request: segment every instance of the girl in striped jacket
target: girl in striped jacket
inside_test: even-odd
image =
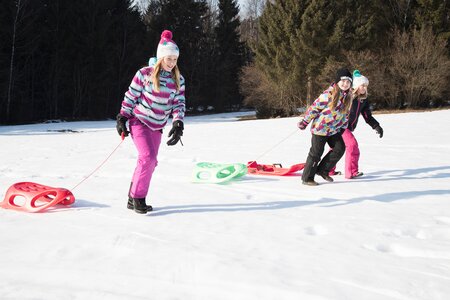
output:
[[[121,109],[117,117],[117,130],[120,135],[126,136],[130,133],[138,152],[138,159],[130,187],[127,207],[134,210],[138,213],[146,213],[152,210],[152,206],[145,204],[152,175],[157,165],[157,158],[162,136],[162,132],[171,114],[173,118],[172,128],[169,132],[170,139],[166,143],[170,146],[177,144],[183,134],[184,127],[183,122],[185,111],[185,83],[177,65],[179,50],[176,44],[172,39],[172,33],[166,29],[161,35],[161,39],[157,49],[156,63],[137,71],[122,102]],[[129,132],[126,124],[128,120]]]

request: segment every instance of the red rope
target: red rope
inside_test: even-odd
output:
[[[91,176],[101,168],[109,159],[115,152],[120,146],[123,142],[124,141],[124,137],[122,135],[122,139],[120,142],[116,147],[103,162],[88,175],[72,188],[71,190],[73,190],[76,188]]]

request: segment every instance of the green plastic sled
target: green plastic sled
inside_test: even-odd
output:
[[[234,179],[244,176],[247,172],[247,166],[241,163],[225,164],[214,163],[206,162],[197,163],[193,171],[192,181],[198,183],[223,183],[228,181]]]

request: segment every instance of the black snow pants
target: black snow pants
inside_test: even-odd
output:
[[[334,167],[343,155],[345,151],[345,144],[341,135],[342,134],[337,134],[330,136],[321,136],[313,134],[311,140],[311,146],[304,169],[302,175],[302,181],[313,181],[315,174],[319,173],[322,174],[328,174],[330,170]],[[324,149],[326,142],[333,150],[328,152],[322,160],[321,159]]]

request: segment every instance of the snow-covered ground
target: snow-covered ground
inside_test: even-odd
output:
[[[171,299],[257,300],[290,299],[377,300],[450,299],[450,109],[431,112],[375,115],[386,133],[382,139],[361,119],[356,132],[361,151],[360,171],[365,173],[364,177],[352,181],[337,175],[333,184],[316,178],[321,185],[314,187],[301,185],[300,176],[282,177],[246,176],[224,185],[191,183],[191,174],[197,162],[245,163],[255,159],[261,163],[281,163],[286,166],[305,161],[310,145],[310,132],[296,130],[297,118],[243,121],[236,121],[237,113],[187,118],[183,144],[172,147],[161,145],[158,167],[154,175],[148,200],[156,210],[142,216],[126,209],[127,190],[136,161],[136,150],[128,137],[101,169],[73,190],[76,200],[74,206],[35,214],[0,209],[0,299],[56,299]],[[0,127],[0,201],[14,182],[27,181],[71,189],[103,162],[120,142],[113,121],[44,124]],[[343,171],[343,159],[337,169]]]

